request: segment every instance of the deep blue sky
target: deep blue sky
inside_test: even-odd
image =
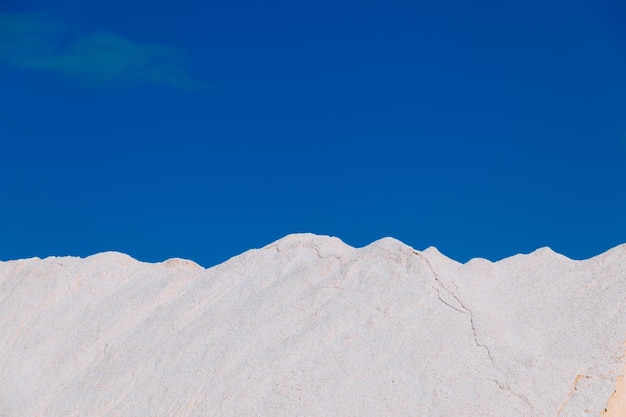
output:
[[[209,267],[245,250],[262,246],[294,231],[335,235],[357,247],[391,235],[420,250],[434,244],[445,254],[462,262],[477,256],[495,260],[546,245],[575,259],[590,257],[626,241],[626,5],[619,0],[375,2],[362,1],[146,1],[3,0],[0,9],[0,260],[53,255],[86,255],[114,249],[148,262],[183,256]]]

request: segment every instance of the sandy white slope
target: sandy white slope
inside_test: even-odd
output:
[[[586,261],[572,261],[546,248],[493,263],[477,258],[464,265],[450,260],[431,247],[421,253],[389,237],[357,250],[334,238],[304,234],[291,235],[261,249],[249,251],[218,266],[206,270],[189,261],[175,259],[158,264],[145,264],[118,253],[104,253],[83,259],[68,257],[0,262],[0,416],[92,417],[111,416],[378,416],[601,416],[624,416],[623,358],[626,335],[626,244]]]

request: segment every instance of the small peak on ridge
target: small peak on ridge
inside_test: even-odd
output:
[[[447,256],[442,253],[434,246],[430,246],[421,252],[424,256],[430,260],[433,260],[437,262],[451,263],[460,265],[461,263]]]
[[[412,247],[397,239],[392,237],[384,237],[373,242],[361,249],[366,249],[370,250],[374,249],[376,250],[391,251],[399,251],[404,252],[411,251],[411,252],[415,251]]]
[[[160,264],[169,268],[182,269],[192,269],[201,270],[205,269],[202,266],[191,260],[179,258],[170,258],[160,263]]]
[[[106,251],[91,255],[86,257],[85,260],[102,262],[109,263],[109,262],[116,263],[120,263],[141,262],[127,254],[115,251]]]
[[[557,253],[549,247],[548,246],[544,246],[537,249],[532,252],[531,253],[531,254],[538,255],[542,256],[558,254]]]
[[[267,248],[276,248],[277,251],[281,252],[301,248],[312,248],[332,250],[332,249],[339,250],[355,249],[345,243],[340,239],[336,237],[324,235],[318,235],[311,233],[294,233],[286,236],[264,247]]]

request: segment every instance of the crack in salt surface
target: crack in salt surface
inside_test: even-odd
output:
[[[457,295],[444,284],[430,262],[422,253],[415,251],[412,252],[425,261],[433,276],[438,285],[461,306],[462,310],[453,306],[441,298],[441,293],[436,287],[432,287],[437,293],[438,299],[444,304],[458,312],[469,315],[469,319],[475,345],[484,349],[494,369],[498,370],[490,350],[488,346],[478,341],[478,338],[472,310],[467,307]],[[526,397],[513,391],[509,386],[501,383],[495,379],[489,379],[493,382],[502,390],[505,391],[514,396],[526,404],[531,411],[535,408]]]
[[[340,257],[334,254],[322,255],[318,246],[317,245],[313,245],[313,247],[319,259],[323,259],[331,257],[334,258],[339,261],[342,266],[343,264],[343,259]]]
[[[533,411],[533,407],[529,400],[528,400],[526,396],[518,394],[512,390],[510,388],[508,385],[504,385],[499,382],[499,381],[494,379],[490,379],[490,381],[494,382],[498,387],[501,390],[506,391],[510,394],[516,397],[522,401]]]
[[[326,255],[322,255],[320,249],[317,245],[313,244],[312,247],[316,254],[319,259],[323,259],[331,257],[336,259],[337,260],[343,265],[343,259],[339,256],[335,254],[331,253]],[[277,244],[271,247],[278,253],[282,253],[282,251]]]
[[[563,401],[559,407],[556,412],[557,415],[561,413],[564,408],[566,407],[573,397],[575,392],[578,390],[578,386],[580,382],[584,378],[590,378],[592,377],[588,375],[578,374],[574,380],[570,388],[570,390],[567,396]]]
[[[441,298],[441,294],[439,289],[433,286],[431,286],[432,289],[436,291],[439,301],[448,306],[456,311],[460,313],[466,313],[466,311],[461,310],[454,306],[446,302],[446,301]]]
[[[461,306],[462,310],[455,307],[446,302],[441,298],[440,293],[435,287],[433,287],[437,292],[439,300],[456,311],[460,312],[464,314],[468,314],[475,344],[485,350],[492,364],[495,368],[495,364],[489,348],[485,345],[479,342],[474,321],[473,313],[461,300],[458,296],[445,286],[427,258],[417,251],[412,252],[421,257],[425,261],[434,277],[435,280],[443,290],[455,300]]]

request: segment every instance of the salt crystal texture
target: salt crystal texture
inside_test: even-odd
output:
[[[356,250],[335,238],[303,234],[291,235],[261,249],[249,251],[209,270],[178,258],[158,264],[142,263],[120,253],[105,253],[85,258],[59,257],[0,262],[0,416],[90,417],[217,416],[503,416],[625,416],[624,343],[626,336],[626,244],[586,261],[573,261],[546,248],[493,263],[479,258],[461,265],[432,248],[419,252],[390,237]]]

